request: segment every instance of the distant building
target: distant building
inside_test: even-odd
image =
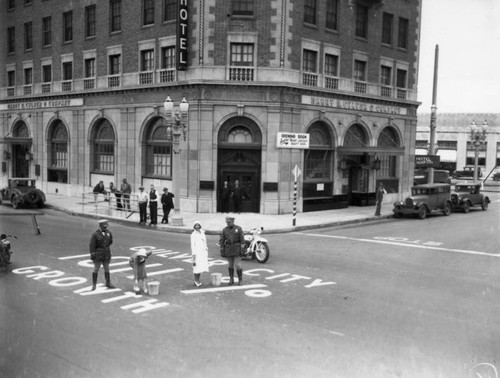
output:
[[[300,169],[297,185],[299,212],[371,204],[377,184],[382,181],[389,192],[385,199],[400,198],[411,186],[417,119],[417,80],[421,10],[421,0],[230,0],[156,0],[121,1],[10,0],[1,2],[0,104],[2,164],[1,183],[14,176],[34,176],[45,192],[76,195],[89,190],[99,181],[119,183],[126,177],[135,190],[141,185],[173,188],[182,212],[216,212],[221,210],[221,189],[225,180],[233,187],[237,179],[244,190],[242,211],[272,214],[293,212],[294,168]],[[168,95],[176,105],[185,97],[189,104],[186,135],[178,147],[173,143],[169,116],[162,107]],[[301,148],[289,148],[304,135],[308,134]],[[181,165],[176,178],[174,173],[177,161]]]
[[[437,153],[440,157],[441,164],[440,168],[449,170],[451,173],[455,170],[461,170],[474,167],[475,152],[475,148],[471,143],[470,133],[471,129],[471,124],[474,120],[476,124],[480,128],[485,120],[488,126],[487,131],[487,136],[484,144],[479,151],[478,166],[482,170],[484,179],[496,166],[500,166],[500,114],[485,113],[437,113],[436,131]],[[427,155],[430,138],[430,113],[418,113],[418,120],[415,151],[416,155]]]

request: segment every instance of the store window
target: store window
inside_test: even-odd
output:
[[[382,154],[376,155],[375,160],[379,161],[378,165],[376,185],[382,182],[388,193],[397,193],[399,190],[399,180],[397,176],[397,156],[389,154]],[[389,149],[400,148],[400,139],[396,130],[392,127],[385,127],[379,135],[377,146],[381,148]]]
[[[309,127],[308,131],[310,138],[310,148],[304,152],[304,197],[313,197],[319,195],[327,195],[332,193],[332,175],[333,153],[332,135],[327,125],[322,122],[316,122]],[[320,187],[319,194],[317,183]]]
[[[48,157],[48,162],[49,166],[48,171],[48,181],[53,182],[68,183],[68,133],[66,127],[61,120],[57,120],[51,125],[50,139],[48,144],[49,148]]]
[[[146,169],[145,176],[157,178],[163,178],[168,179],[172,177],[172,161],[173,157],[172,148],[172,142],[168,134],[166,121],[162,117],[157,117],[149,123],[146,138]]]
[[[102,119],[95,125],[92,141],[92,164],[91,162],[92,171],[98,173],[114,173],[115,159],[114,153],[115,149],[115,136],[113,128],[110,122],[106,119]]]

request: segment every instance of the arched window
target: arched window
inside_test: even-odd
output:
[[[368,147],[368,137],[363,127],[359,124],[355,124],[348,129],[344,139],[344,146]]]
[[[380,161],[380,168],[377,174],[377,179],[379,180],[383,179],[387,190],[390,192],[398,192],[397,167],[397,156],[389,154],[382,154],[377,156]],[[378,147],[384,147],[388,149],[393,148],[400,148],[400,139],[396,130],[393,127],[389,126],[384,128],[381,132],[377,143]]]
[[[49,150],[48,163],[49,161],[48,174],[48,181],[67,183],[68,157],[68,135],[66,127],[61,120],[57,120],[52,124],[49,143],[48,144]]]
[[[107,173],[114,173],[115,160],[114,153],[115,135],[112,126],[108,120],[102,119],[95,127],[93,142],[93,155],[94,159],[93,164],[93,168],[94,172]]]
[[[308,132],[310,136],[310,148],[305,151],[305,164],[304,181],[330,181],[332,178],[332,157],[333,153],[332,148],[332,136],[327,126],[321,122],[317,122],[309,127]]]
[[[387,127],[382,130],[378,139],[378,146],[381,147],[400,147],[399,137],[396,131],[393,127]]]
[[[249,129],[245,127],[241,126],[237,126],[230,130],[230,131],[227,138],[227,142],[230,143],[251,143],[253,142],[253,138],[251,133]]]
[[[172,178],[172,142],[167,133],[167,126],[165,120],[160,117],[156,117],[149,123],[146,136],[146,175],[151,177]]]
[[[13,131],[13,135],[14,137],[23,138],[30,138],[29,130],[27,126],[24,121],[18,121],[15,126]]]

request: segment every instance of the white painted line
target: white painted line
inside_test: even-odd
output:
[[[188,294],[196,294],[210,292],[232,291],[239,290],[245,290],[250,289],[267,287],[267,285],[261,284],[252,284],[254,285],[232,286],[216,287],[212,287],[204,289],[182,290],[181,293]]]
[[[89,253],[85,254],[72,256],[59,257],[58,259],[63,260],[74,259],[79,258],[86,257],[90,259],[90,254]]]
[[[405,247],[425,249],[435,250],[448,252],[485,256],[500,258],[500,254],[494,254],[485,252],[455,249],[439,247],[410,244],[404,243],[387,241],[370,239],[356,238],[341,236],[328,235],[307,233],[297,233],[299,234],[309,236],[330,238],[357,241],[372,243],[393,245]]]
[[[164,271],[147,272],[148,277],[165,274],[181,271],[185,270],[182,268],[174,268],[176,269],[162,270]],[[135,277],[132,274],[131,276],[127,276],[127,278],[132,279]],[[158,264],[151,264],[151,265],[146,266],[149,267],[154,266]],[[159,264],[158,265],[162,265],[163,264]]]
[[[122,268],[110,270],[110,273],[115,273],[120,272],[133,270],[133,268],[131,267],[125,267],[127,268]],[[152,264],[148,264],[147,267],[163,266],[163,264],[159,263],[156,263]]]
[[[345,335],[339,332],[333,331],[329,331],[330,334],[331,332],[331,334],[343,337],[345,337]]]

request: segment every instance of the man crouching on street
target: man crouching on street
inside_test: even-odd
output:
[[[242,284],[241,252],[245,244],[243,231],[241,227],[234,224],[234,217],[225,217],[227,226],[223,229],[219,239],[221,256],[228,260],[228,268],[230,280],[228,285],[234,285],[234,267],[236,266],[237,273],[239,281],[238,285]]]
[[[92,275],[92,286],[91,290],[94,291],[96,288],[98,274],[101,264],[103,265],[105,274],[106,283],[106,287],[112,289],[116,288],[111,284],[110,277],[109,266],[112,254],[111,253],[110,246],[113,242],[113,238],[111,233],[108,229],[108,220],[104,219],[99,220],[99,229],[94,232],[91,237],[89,246],[90,252],[90,257],[94,264],[94,269]]]

